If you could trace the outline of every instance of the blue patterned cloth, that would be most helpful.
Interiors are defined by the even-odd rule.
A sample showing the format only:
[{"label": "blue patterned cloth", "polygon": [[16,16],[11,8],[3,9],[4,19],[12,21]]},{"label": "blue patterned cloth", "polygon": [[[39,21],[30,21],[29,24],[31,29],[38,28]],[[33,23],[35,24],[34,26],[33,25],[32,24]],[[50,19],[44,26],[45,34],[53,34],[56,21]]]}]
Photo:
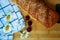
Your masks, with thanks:
[{"label": "blue patterned cloth", "polygon": [[[9,0],[0,0],[0,40],[13,40],[13,33],[14,33],[21,30],[25,27],[25,22],[22,15],[21,14],[19,8]],[[11,17],[9,20],[6,19],[9,14]],[[6,25],[9,25],[9,29],[7,31],[6,29]]]}]

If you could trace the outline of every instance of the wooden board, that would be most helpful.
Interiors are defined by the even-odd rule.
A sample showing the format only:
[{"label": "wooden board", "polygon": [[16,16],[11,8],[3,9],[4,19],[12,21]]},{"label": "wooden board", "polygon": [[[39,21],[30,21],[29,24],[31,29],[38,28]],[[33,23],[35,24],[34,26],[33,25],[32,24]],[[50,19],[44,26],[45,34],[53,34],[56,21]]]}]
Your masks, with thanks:
[{"label": "wooden board", "polygon": [[[32,31],[30,33],[29,37],[25,39],[23,39],[24,40],[60,40],[60,24],[56,23],[53,27],[52,26],[49,30],[47,29],[43,26],[37,21],[33,19],[32,18],[31,16],[31,20],[33,21],[32,27]],[[55,5],[58,3],[60,3],[60,0],[46,0],[48,6],[49,6],[54,9],[55,9]],[[13,39],[15,40],[22,40],[22,39],[20,39],[20,32],[16,32],[18,33],[14,33],[14,35]],[[24,17],[29,14],[23,14]],[[51,5],[53,6],[50,6]]]}]

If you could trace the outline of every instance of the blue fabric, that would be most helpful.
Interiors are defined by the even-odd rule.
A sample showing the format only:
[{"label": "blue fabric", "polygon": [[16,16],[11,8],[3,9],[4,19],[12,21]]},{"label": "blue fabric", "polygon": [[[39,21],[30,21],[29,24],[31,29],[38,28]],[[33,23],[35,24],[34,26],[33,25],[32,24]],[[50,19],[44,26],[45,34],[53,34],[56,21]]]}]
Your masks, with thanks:
[{"label": "blue fabric", "polygon": [[[12,40],[13,38],[13,33],[17,32],[24,28],[25,26],[25,22],[22,15],[21,14],[19,8],[16,6],[18,5],[16,5],[9,0],[0,0],[0,40]],[[10,28],[7,32],[5,29],[7,24],[8,26],[9,24]],[[11,15],[11,16],[10,20],[8,20],[5,18],[9,15]]]}]

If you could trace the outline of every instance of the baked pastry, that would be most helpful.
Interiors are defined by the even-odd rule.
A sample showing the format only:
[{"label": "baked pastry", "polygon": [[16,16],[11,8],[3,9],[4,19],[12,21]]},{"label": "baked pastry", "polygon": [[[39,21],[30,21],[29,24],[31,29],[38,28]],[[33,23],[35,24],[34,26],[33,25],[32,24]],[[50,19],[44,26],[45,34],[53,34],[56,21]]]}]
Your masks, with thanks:
[{"label": "baked pastry", "polygon": [[13,2],[17,4],[20,9],[23,10],[22,12],[26,11],[25,12],[27,13],[32,16],[32,17],[38,21],[47,28],[49,28],[53,26],[58,20],[58,16],[59,17],[57,13],[46,5],[43,0],[12,0]]}]

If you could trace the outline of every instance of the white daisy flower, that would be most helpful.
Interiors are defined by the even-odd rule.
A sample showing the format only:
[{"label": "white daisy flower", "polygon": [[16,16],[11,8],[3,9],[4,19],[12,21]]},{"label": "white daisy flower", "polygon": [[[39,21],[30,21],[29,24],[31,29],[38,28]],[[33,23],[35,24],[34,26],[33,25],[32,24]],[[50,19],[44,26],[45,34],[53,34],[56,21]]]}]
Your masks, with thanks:
[{"label": "white daisy flower", "polygon": [[4,33],[8,33],[11,32],[12,28],[10,24],[6,24],[5,28],[4,26],[3,29]]},{"label": "white daisy flower", "polygon": [[20,37],[21,39],[28,38],[29,34],[30,33],[26,31],[28,30],[24,30],[23,33],[22,32]]}]

